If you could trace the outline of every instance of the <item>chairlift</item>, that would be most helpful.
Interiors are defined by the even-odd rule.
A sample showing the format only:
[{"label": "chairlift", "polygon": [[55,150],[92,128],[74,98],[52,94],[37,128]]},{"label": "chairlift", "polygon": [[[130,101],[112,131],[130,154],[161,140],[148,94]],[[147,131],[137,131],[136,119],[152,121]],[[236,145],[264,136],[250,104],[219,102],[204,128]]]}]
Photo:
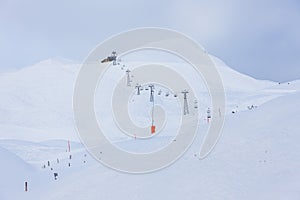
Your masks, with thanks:
[{"label": "chairlift", "polygon": [[198,102],[196,98],[194,101],[194,108],[197,109],[198,107]]}]

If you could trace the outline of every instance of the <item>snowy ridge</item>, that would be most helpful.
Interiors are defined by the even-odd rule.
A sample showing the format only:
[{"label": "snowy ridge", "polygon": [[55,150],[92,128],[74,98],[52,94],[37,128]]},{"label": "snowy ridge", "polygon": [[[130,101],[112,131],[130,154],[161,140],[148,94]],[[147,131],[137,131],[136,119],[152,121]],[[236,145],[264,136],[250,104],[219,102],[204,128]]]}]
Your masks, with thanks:
[{"label": "snowy ridge", "polygon": [[[60,138],[59,135],[67,133],[68,138],[75,139],[74,136],[72,109],[72,101],[73,85],[75,81],[76,75],[79,65],[69,64],[65,64],[58,60],[46,60],[30,67],[27,67],[13,73],[5,73],[0,76],[0,94],[1,98],[0,107],[0,123],[6,132],[1,134],[8,136],[7,131],[11,130],[12,138],[24,138],[23,134],[30,138],[35,138],[38,140],[44,140],[42,139],[47,133],[49,137],[44,139],[51,139]],[[20,129],[24,128],[24,131],[15,131],[15,129]],[[42,132],[39,134],[36,132]]]},{"label": "snowy ridge", "polygon": [[214,56],[210,55],[211,58],[214,63],[217,67],[222,78],[224,86],[227,91],[234,90],[238,91],[240,90],[245,91],[249,91],[260,90],[269,87],[273,86],[275,83],[271,81],[259,80],[253,78],[244,74],[238,72],[227,66],[223,61],[218,58]]},{"label": "snowy ridge", "polygon": [[34,177],[34,170],[32,166],[13,153],[1,147],[0,148],[0,154],[1,162],[0,169],[1,173],[0,190],[0,198],[3,199],[10,199],[12,194],[16,193],[21,196],[19,191],[18,188],[23,188],[23,184],[24,180],[29,180],[30,177]]}]

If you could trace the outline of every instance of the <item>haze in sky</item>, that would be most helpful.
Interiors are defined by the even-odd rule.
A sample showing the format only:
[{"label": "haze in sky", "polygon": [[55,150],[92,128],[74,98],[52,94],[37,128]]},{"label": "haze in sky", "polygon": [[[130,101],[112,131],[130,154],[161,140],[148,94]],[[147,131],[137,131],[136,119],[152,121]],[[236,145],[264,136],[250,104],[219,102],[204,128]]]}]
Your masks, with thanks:
[{"label": "haze in sky", "polygon": [[62,57],[81,62],[96,45],[114,34],[135,28],[152,26],[173,29],[181,32],[193,38],[206,48],[208,52],[220,58],[233,68],[239,71],[260,79],[267,79],[277,81],[288,81],[300,78],[300,3],[296,0],[281,1],[277,0],[249,0],[243,1],[233,0],[223,1],[219,0],[205,1],[200,0],[182,1],[177,0],[167,1],[126,0],[122,1],[111,0],[107,1],[60,1],[56,0],[48,1],[29,0],[25,1],[19,0],[0,0],[0,71],[4,71],[31,65],[39,61],[53,57]]}]

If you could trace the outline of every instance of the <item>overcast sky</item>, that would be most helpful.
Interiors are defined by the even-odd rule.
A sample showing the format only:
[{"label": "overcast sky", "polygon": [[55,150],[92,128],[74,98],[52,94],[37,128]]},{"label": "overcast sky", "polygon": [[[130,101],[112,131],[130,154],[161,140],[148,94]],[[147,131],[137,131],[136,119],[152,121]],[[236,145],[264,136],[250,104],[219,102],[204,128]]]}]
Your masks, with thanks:
[{"label": "overcast sky", "polygon": [[210,53],[222,59],[231,67],[239,71],[260,79],[266,79],[278,81],[288,81],[300,78],[300,0],[205,0],[185,1],[133,0],[109,0],[105,1],[97,0],[93,1],[83,0],[53,0],[49,1],[31,0],[0,0],[0,69],[3,70],[31,65],[42,60],[54,57],[62,57],[78,61],[82,61],[95,46],[110,36],[129,29],[148,26],[162,27],[174,29],[190,36],[200,43]]}]

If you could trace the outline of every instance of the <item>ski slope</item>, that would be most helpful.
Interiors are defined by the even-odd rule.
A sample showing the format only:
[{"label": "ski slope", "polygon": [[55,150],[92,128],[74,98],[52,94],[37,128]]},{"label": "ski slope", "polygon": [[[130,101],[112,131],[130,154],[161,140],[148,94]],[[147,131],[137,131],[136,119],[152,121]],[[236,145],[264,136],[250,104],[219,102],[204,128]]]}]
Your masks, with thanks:
[{"label": "ski slope", "polygon": [[[72,96],[73,86],[80,66],[66,60],[50,59],[14,72],[0,74],[0,156],[2,161],[0,166],[2,181],[0,185],[0,200],[21,199],[72,200],[83,199],[87,200],[110,199],[210,199],[214,200],[233,199],[288,199],[295,200],[300,198],[300,157],[299,136],[300,128],[299,124],[300,114],[300,81],[279,84],[269,81],[258,80],[235,71],[219,59],[212,56],[221,74],[226,91],[226,120],[221,139],[211,154],[202,161],[196,157],[209,124],[204,119],[200,124],[197,137],[193,145],[183,157],[166,169],[153,173],[141,175],[133,175],[114,171],[96,162],[80,143],[74,127],[72,109]],[[149,140],[120,139],[113,142],[120,147],[132,151],[144,150],[150,151],[160,145],[164,145],[173,135],[159,135]],[[29,192],[24,192],[24,181],[29,182]],[[71,153],[68,152],[67,140],[71,140]],[[58,173],[58,180],[54,180],[53,173]],[[256,108],[248,109],[252,104]],[[138,111],[133,110],[134,114]]]}]

